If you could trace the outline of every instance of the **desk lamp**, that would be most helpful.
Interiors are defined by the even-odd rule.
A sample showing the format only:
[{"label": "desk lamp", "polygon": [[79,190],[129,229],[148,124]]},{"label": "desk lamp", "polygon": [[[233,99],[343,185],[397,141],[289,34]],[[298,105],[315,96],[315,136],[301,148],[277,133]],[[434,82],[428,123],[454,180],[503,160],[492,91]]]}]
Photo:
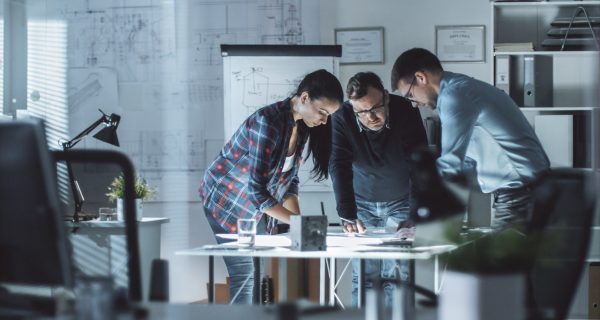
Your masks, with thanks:
[{"label": "desk lamp", "polygon": [[[66,142],[61,143],[63,150],[68,151],[100,125],[104,123],[105,127],[95,134],[93,137],[99,140],[115,146],[120,146],[116,132],[121,118],[119,115],[113,113],[109,116],[99,109],[102,114],[102,116],[88,127],[72,139]],[[79,222],[79,214],[81,211],[83,203],[85,199],[73,172],[70,162],[66,160],[66,164],[75,205],[75,211],[73,217],[74,222]]]}]

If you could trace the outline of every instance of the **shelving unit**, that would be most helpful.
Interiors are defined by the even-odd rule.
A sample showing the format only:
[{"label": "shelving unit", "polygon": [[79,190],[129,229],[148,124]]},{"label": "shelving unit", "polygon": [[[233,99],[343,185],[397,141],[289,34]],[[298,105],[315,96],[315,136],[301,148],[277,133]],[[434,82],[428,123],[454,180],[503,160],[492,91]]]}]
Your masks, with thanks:
[{"label": "shelving unit", "polygon": [[[557,27],[550,24],[558,18],[571,18],[578,7],[583,7],[590,18],[594,17],[600,19],[600,1],[540,1],[520,2],[491,2],[492,66],[492,83],[509,94],[520,107],[525,116],[537,132],[545,131],[535,127],[537,119],[544,119],[547,135],[546,139],[540,138],[547,152],[557,155],[573,152],[572,162],[570,166],[595,173],[596,177],[600,176],[600,55],[597,47],[565,47],[565,52],[556,47],[543,46],[544,40],[549,39],[548,30]],[[589,265],[584,271],[580,285],[570,311],[569,318],[588,318]],[[592,233],[592,240],[588,262],[598,261],[600,254],[600,248],[597,243],[600,238],[600,218],[596,216]],[[517,43],[522,45],[507,46],[513,51],[495,51],[496,43]],[[533,46],[533,51],[519,49]],[[557,125],[553,127],[551,122],[556,120]],[[539,63],[540,68],[530,68]],[[600,23],[594,27],[600,28]],[[533,97],[527,93],[533,93]],[[551,116],[545,118],[539,116]]]},{"label": "shelving unit", "polygon": [[[558,18],[571,18],[579,7],[583,7],[590,18],[600,17],[600,1],[532,1],[530,2],[492,2],[492,46],[494,61],[492,65],[493,83],[508,93],[519,106],[534,128],[536,120],[545,115],[572,116],[573,122],[573,132],[558,133],[559,136],[573,137],[573,160],[572,167],[596,170],[600,167],[600,153],[598,141],[600,134],[600,97],[598,85],[600,77],[600,52],[593,48],[580,48],[566,47],[567,51],[560,51],[541,45],[548,37],[548,30],[555,27],[550,24]],[[535,51],[495,51],[497,43],[530,43]],[[549,149],[555,146],[544,145]],[[577,17],[584,17],[580,12]]]}]

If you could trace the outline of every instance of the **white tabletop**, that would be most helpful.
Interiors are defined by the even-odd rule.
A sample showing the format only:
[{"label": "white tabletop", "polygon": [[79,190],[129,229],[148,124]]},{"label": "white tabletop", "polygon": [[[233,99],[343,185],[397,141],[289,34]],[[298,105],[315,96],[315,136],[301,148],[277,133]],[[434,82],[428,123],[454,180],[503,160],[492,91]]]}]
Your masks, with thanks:
[{"label": "white tabletop", "polygon": [[[68,227],[91,228],[125,228],[125,221],[108,221],[90,220],[88,221],[81,221],[77,224],[73,222],[67,222]],[[145,225],[159,224],[168,223],[171,219],[164,217],[145,217],[138,221],[138,224]]]},{"label": "white tabletop", "polygon": [[[454,250],[458,246],[454,245],[444,244],[429,246],[416,247],[380,245],[380,238],[372,237],[354,237],[334,234],[326,236],[328,245],[326,251],[299,251],[291,250],[289,246],[292,242],[286,243],[286,235],[256,235],[256,248],[240,248],[233,242],[222,245],[210,245],[177,251],[175,255],[198,256],[239,256],[293,258],[341,258],[388,259],[428,259],[434,256]],[[235,235],[229,235],[230,238],[235,238]]]}]

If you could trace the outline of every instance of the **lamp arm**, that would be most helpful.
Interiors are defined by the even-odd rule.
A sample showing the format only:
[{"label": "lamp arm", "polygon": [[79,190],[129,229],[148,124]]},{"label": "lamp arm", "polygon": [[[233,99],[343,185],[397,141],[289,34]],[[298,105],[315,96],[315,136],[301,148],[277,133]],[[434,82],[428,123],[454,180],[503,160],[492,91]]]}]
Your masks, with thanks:
[{"label": "lamp arm", "polygon": [[86,136],[98,126],[103,123],[107,123],[110,121],[108,120],[106,115],[103,115],[102,117],[85,129],[80,133],[72,139],[66,142],[62,143],[63,150],[67,150],[72,148]]},{"label": "lamp arm", "polygon": [[[72,168],[71,164],[67,159],[66,163],[73,200],[75,204],[73,219],[77,224],[79,221],[79,213],[81,212],[83,204],[85,200],[83,193],[79,185]],[[96,121],[85,129],[71,140],[62,143],[63,150],[66,152],[73,147],[98,126],[103,123],[108,122],[106,115],[104,114]]]}]

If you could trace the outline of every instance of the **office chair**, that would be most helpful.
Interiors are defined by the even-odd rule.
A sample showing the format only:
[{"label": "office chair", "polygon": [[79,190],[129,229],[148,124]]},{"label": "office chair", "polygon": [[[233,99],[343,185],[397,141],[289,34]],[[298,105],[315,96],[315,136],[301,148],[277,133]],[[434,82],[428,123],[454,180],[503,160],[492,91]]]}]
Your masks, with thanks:
[{"label": "office chair", "polygon": [[545,172],[533,186],[534,206],[528,230],[530,236],[539,237],[534,261],[529,272],[528,305],[531,317],[535,319],[565,319],[581,277],[590,242],[590,236],[595,206],[595,200],[593,180],[583,172],[570,169],[560,169]]},{"label": "office chair", "polygon": [[[73,275],[71,249],[59,204],[55,172],[52,165],[50,152],[47,147],[42,123],[35,120],[0,122],[0,190],[0,283],[5,284],[73,288]],[[14,292],[0,288],[0,317],[13,313],[31,317],[36,314],[52,314],[54,310],[54,302],[41,296]]]},{"label": "office chair", "polygon": [[[116,151],[100,150],[87,150],[53,151],[55,161],[68,161],[72,163],[104,163],[117,164],[122,168],[125,184],[124,206],[125,212],[126,242],[128,258],[129,294],[129,299],[135,302],[142,302],[142,297],[139,246],[137,222],[135,208],[134,178],[135,176],[133,164],[125,154]],[[155,259],[152,264],[149,297],[149,301],[169,302],[168,274],[168,262],[164,260]]]},{"label": "office chair", "polygon": [[[141,301],[140,261],[139,256],[138,234],[134,198],[134,168],[127,156],[116,151],[92,150],[48,151],[43,123],[39,121],[14,121],[0,124],[0,147],[3,151],[0,155],[0,171],[2,177],[0,184],[0,282],[41,284],[73,287],[75,270],[72,259],[72,250],[63,220],[63,215],[60,211],[54,166],[55,161],[115,163],[122,168],[125,179],[125,211],[126,241],[128,258],[129,300],[136,302]],[[163,271],[154,277],[162,281],[162,285],[150,284],[153,288],[153,300],[168,301],[167,263],[163,261],[158,271]],[[26,307],[33,304],[20,304]]]}]

